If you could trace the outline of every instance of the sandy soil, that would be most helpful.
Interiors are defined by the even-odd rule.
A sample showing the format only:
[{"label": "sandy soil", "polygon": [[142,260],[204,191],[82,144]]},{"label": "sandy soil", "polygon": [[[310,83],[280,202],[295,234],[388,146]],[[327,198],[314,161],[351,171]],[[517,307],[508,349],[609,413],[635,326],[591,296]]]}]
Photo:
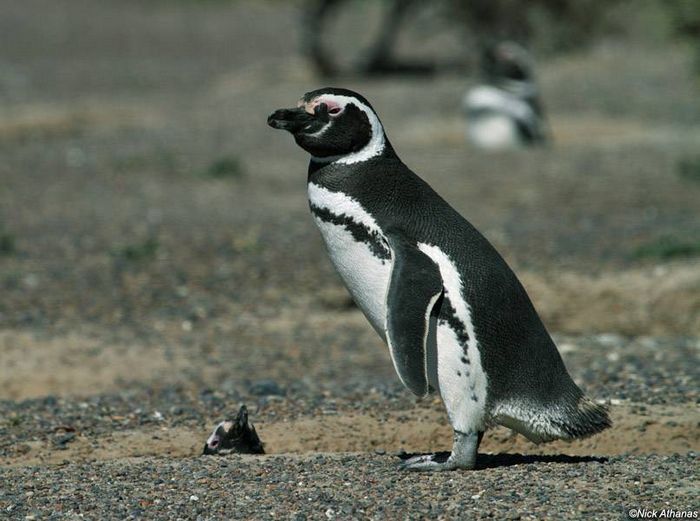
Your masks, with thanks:
[{"label": "sandy soil", "polygon": [[[383,452],[401,450],[411,453],[450,450],[451,429],[443,413],[432,408],[419,408],[375,414],[339,413],[318,417],[276,422],[263,422],[255,426],[264,443],[267,454],[290,454]],[[520,453],[535,455],[608,456],[627,454],[666,454],[683,453],[697,449],[700,438],[697,425],[700,420],[700,410],[687,406],[646,406],[627,402],[615,407],[612,416],[614,428],[590,439],[536,445],[506,428],[496,428],[490,431],[481,446],[481,452],[489,454]],[[79,434],[62,451],[49,441],[30,441],[15,447],[15,454],[5,460],[5,465],[16,466],[56,464],[66,461],[77,462],[111,460],[159,455],[175,459],[201,455],[203,444],[202,430],[163,427],[122,431],[97,437]]]}]

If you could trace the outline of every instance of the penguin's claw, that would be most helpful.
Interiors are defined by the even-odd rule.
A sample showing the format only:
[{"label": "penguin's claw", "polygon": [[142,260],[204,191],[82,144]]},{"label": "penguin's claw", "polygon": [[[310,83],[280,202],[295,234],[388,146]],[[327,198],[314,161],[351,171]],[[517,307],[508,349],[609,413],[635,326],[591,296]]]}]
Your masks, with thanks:
[{"label": "penguin's claw", "polygon": [[399,465],[399,469],[402,470],[429,472],[446,471],[460,469],[471,469],[474,467],[467,462],[459,462],[454,456],[454,454],[450,454],[446,459],[443,454],[438,453],[436,454],[431,454],[415,456],[403,461]]}]

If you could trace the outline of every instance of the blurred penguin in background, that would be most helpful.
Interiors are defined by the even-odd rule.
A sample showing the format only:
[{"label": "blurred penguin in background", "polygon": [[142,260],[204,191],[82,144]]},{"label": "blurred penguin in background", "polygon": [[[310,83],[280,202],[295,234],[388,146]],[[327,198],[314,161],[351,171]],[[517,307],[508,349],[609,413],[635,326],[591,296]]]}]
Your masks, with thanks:
[{"label": "blurred penguin in background", "polygon": [[463,107],[467,120],[467,139],[476,146],[486,149],[498,150],[543,144],[549,140],[543,110],[533,72],[533,61],[529,52],[516,42],[505,41],[486,48],[482,55],[482,83],[468,90],[463,99]]}]

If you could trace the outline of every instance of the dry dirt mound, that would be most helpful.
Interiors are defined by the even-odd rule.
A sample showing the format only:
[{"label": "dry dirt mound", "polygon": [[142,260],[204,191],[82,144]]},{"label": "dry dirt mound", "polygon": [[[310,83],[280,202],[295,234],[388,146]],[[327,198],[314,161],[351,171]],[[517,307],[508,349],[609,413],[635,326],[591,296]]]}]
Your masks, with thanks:
[{"label": "dry dirt mound", "polygon": [[550,329],[563,332],[603,332],[614,331],[624,335],[665,335],[681,332],[687,335],[700,335],[700,262],[689,264],[675,264],[590,275],[569,271],[553,271],[549,273],[527,273],[523,275],[523,282]]}]

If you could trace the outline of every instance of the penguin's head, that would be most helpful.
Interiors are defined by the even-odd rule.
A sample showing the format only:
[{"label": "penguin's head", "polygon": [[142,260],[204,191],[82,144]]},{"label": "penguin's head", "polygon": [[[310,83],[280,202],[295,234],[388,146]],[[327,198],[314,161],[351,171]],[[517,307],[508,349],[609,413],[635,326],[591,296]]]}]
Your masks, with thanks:
[{"label": "penguin's head", "polygon": [[235,419],[221,422],[217,425],[207,440],[202,453],[206,455],[225,454],[232,452],[260,454],[264,453],[263,446],[257,434],[253,425],[249,422],[247,409],[244,404],[240,409]]},{"label": "penguin's head", "polygon": [[350,90],[337,88],[324,88],[306,93],[294,108],[280,109],[269,116],[267,122],[271,127],[289,131],[299,146],[311,154],[313,160],[321,162],[338,161],[348,163],[364,160],[381,154],[390,148],[380,121],[370,104],[364,97]]},{"label": "penguin's head", "polygon": [[203,449],[203,454],[218,454],[220,451],[234,448],[231,441],[233,430],[234,432],[235,423],[231,421],[222,421],[217,425],[212,433],[208,438]]},{"label": "penguin's head", "polygon": [[511,41],[504,41],[488,47],[483,51],[481,65],[484,76],[488,79],[495,82],[506,81],[526,82],[533,80],[533,67],[531,55],[523,46]]}]

